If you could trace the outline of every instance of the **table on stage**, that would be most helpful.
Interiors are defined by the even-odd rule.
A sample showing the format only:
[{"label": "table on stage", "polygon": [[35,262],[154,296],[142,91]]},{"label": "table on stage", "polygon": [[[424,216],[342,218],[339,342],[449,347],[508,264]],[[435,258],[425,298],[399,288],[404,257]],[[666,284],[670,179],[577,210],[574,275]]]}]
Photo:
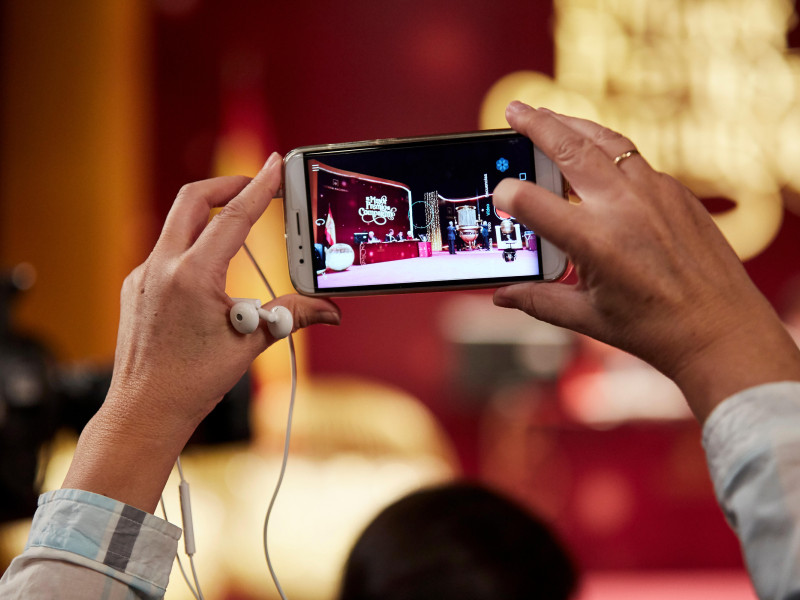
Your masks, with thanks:
[{"label": "table on stage", "polygon": [[360,264],[363,265],[419,257],[429,257],[432,255],[431,242],[413,241],[366,243],[362,243],[359,248]]}]

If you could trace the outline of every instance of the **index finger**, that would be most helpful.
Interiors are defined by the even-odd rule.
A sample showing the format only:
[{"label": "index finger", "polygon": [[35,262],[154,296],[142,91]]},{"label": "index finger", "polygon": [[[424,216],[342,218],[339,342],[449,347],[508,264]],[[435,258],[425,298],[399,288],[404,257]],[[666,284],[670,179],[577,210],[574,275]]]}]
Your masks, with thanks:
[{"label": "index finger", "polygon": [[615,158],[619,158],[624,153],[635,151],[635,160],[626,161],[624,166],[616,166],[623,172],[633,164],[638,168],[645,167],[649,169],[649,163],[638,153],[634,144],[631,140],[619,133],[590,120],[561,114],[553,113],[556,118],[578,133],[594,141],[595,143],[613,163]]},{"label": "index finger", "polygon": [[226,176],[196,182],[184,185],[178,194],[168,214],[156,247],[171,253],[181,253],[192,246],[208,223],[209,213],[212,209],[223,205],[242,191],[250,181],[250,178],[239,176]]},{"label": "index finger", "polygon": [[506,108],[506,117],[512,128],[530,138],[559,168],[579,196],[589,196],[615,188],[621,181],[621,173],[605,153],[592,138],[566,124],[550,111],[535,109],[520,102],[514,101]]},{"label": "index finger", "polygon": [[198,252],[206,254],[210,260],[219,260],[226,265],[242,247],[252,227],[268,206],[281,185],[281,156],[277,153],[273,153],[259,172],[244,189],[226,204],[202,232],[195,245]]}]

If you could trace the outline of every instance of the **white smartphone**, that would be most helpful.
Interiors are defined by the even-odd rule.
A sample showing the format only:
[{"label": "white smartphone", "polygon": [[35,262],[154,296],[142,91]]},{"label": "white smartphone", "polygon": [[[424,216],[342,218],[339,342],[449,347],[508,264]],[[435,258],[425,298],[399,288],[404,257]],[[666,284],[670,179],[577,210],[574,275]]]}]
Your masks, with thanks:
[{"label": "white smartphone", "polygon": [[333,296],[494,287],[522,281],[554,281],[565,275],[568,262],[565,254],[510,215],[493,206],[493,188],[506,177],[532,181],[564,197],[566,185],[557,167],[527,138],[509,129],[428,137],[403,138],[303,147],[289,152],[284,159],[284,201],[289,269],[293,285],[301,294]]}]

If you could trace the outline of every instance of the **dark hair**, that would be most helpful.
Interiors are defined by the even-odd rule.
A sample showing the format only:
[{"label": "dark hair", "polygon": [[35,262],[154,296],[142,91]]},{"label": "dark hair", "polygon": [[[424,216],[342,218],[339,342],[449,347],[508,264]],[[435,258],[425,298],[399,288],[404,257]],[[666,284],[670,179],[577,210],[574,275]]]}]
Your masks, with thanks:
[{"label": "dark hair", "polygon": [[577,586],[577,572],[568,554],[547,526],[514,502],[480,485],[464,482],[418,491],[403,498],[386,508],[369,524],[355,544],[345,566],[339,600],[490,600],[538,599],[564,600],[570,597]]}]

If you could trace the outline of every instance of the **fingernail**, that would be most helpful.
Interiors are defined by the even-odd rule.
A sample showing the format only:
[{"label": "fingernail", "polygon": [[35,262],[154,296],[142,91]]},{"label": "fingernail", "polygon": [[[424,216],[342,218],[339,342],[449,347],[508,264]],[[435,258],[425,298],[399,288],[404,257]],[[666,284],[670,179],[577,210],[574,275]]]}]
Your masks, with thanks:
[{"label": "fingernail", "polygon": [[326,312],[322,312],[318,314],[320,322],[321,323],[333,325],[339,325],[341,322],[341,314],[331,311]]},{"label": "fingernail", "polygon": [[510,114],[515,114],[524,112],[532,110],[532,107],[520,101],[514,99],[507,107],[506,112]]},{"label": "fingernail", "polygon": [[265,170],[266,169],[272,168],[275,164],[276,162],[280,161],[281,158],[279,153],[275,152],[273,152],[269,157],[264,166]]},{"label": "fingernail", "polygon": [[506,308],[510,308],[513,307],[510,298],[507,297],[505,288],[499,288],[495,290],[493,297],[493,302],[495,306]]}]

